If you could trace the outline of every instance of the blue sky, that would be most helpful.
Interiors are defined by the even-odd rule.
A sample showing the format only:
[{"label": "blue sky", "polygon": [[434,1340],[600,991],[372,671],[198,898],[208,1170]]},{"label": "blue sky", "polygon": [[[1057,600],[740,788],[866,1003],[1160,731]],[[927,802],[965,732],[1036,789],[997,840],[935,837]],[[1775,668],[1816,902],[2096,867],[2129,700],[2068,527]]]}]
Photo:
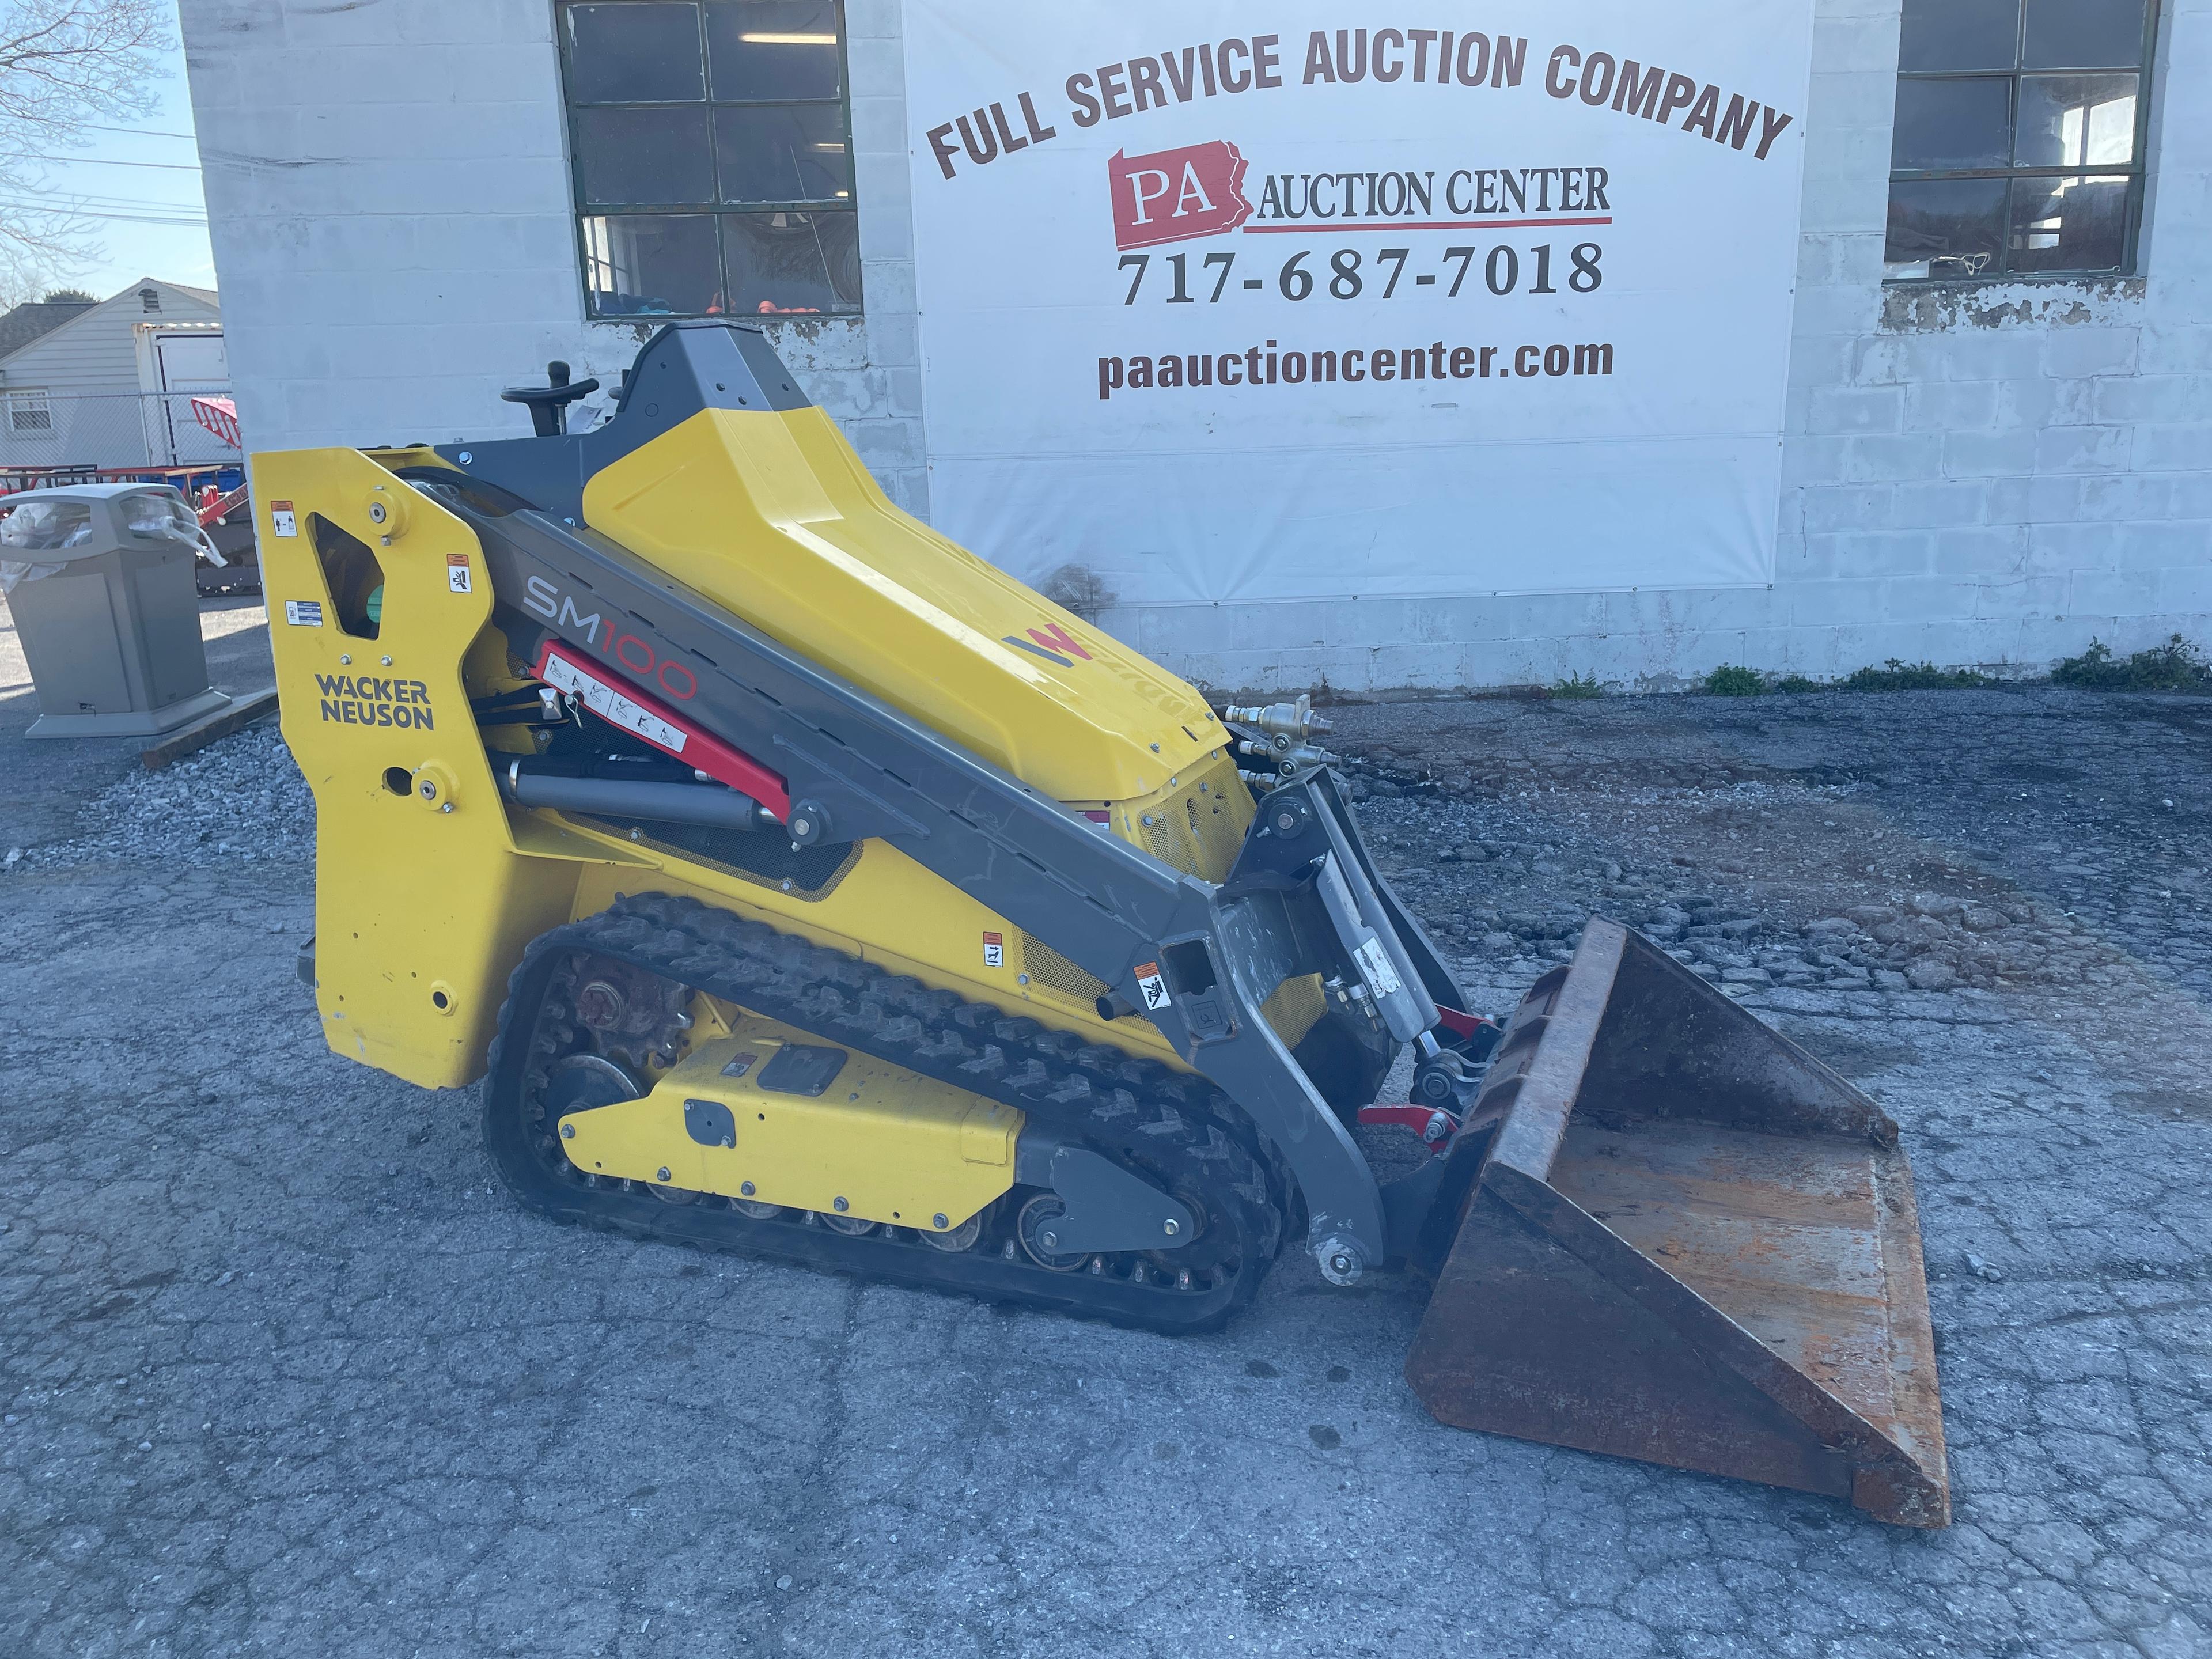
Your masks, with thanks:
[{"label": "blue sky", "polygon": [[[206,228],[191,106],[181,49],[173,46],[163,60],[167,74],[150,88],[159,101],[151,113],[129,125],[131,131],[91,131],[83,150],[65,152],[75,159],[48,164],[45,192],[65,201],[81,202],[102,256],[72,270],[57,271],[50,286],[79,287],[103,300],[147,275],[195,287],[213,288],[216,280]],[[187,224],[149,222],[161,219],[194,221]]]}]

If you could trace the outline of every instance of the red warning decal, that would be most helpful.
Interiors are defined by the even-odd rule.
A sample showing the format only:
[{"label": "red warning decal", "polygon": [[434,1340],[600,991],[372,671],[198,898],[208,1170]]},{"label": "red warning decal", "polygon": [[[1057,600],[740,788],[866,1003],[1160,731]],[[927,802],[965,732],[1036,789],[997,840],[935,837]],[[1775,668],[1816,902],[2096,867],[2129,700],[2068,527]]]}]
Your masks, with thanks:
[{"label": "red warning decal", "polygon": [[649,695],[600,671],[558,642],[547,641],[537,669],[538,678],[574,695],[596,714],[698,770],[762,803],[779,822],[788,820],[790,805],[786,780],[692,723]]}]

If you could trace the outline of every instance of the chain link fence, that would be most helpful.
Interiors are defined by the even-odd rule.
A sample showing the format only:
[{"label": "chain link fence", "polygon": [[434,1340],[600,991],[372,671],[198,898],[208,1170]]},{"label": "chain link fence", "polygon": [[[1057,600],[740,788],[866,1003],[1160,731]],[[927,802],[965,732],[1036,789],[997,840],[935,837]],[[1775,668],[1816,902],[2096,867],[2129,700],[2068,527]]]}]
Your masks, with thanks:
[{"label": "chain link fence", "polygon": [[100,478],[159,477],[191,490],[210,481],[227,491],[243,480],[243,449],[234,403],[228,387],[185,392],[71,395],[15,388],[0,389],[0,494]]}]

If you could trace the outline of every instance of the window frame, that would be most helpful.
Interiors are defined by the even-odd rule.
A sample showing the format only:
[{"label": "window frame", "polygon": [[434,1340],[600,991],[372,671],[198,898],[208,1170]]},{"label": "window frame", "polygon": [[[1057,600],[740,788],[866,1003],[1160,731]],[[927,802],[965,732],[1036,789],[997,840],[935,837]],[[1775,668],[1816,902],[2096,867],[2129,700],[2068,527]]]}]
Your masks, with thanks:
[{"label": "window frame", "polygon": [[[2160,0],[2146,0],[2140,63],[2131,71],[2109,64],[2088,68],[2025,65],[2028,0],[2021,0],[2013,67],[2001,70],[1905,70],[1900,64],[1893,77],[1899,87],[1908,81],[1993,80],[2008,84],[2007,135],[2010,152],[2018,151],[2021,80],[2029,76],[2086,76],[2132,72],[2138,76],[2130,161],[2124,164],[1946,168],[1889,168],[1888,184],[1984,180],[2006,181],[2004,240],[1997,267],[1974,273],[1898,276],[1884,272],[1884,287],[1918,287],[2002,283],[2066,283],[2124,279],[2138,275],[2142,228],[2148,196],[2150,118],[2163,8]],[[2071,177],[2126,178],[2127,202],[2120,260],[2114,268],[2076,270],[2013,270],[2008,268],[2012,253],[2012,181]],[[1889,224],[1885,201],[1885,267]]]},{"label": "window frame", "polygon": [[[585,222],[628,216],[697,217],[713,222],[717,267],[727,293],[726,243],[720,221],[726,216],[777,213],[850,214],[858,235],[859,189],[853,136],[852,90],[846,0],[823,0],[833,9],[837,42],[840,126],[851,184],[846,198],[731,203],[720,200],[714,113],[722,108],[771,108],[828,105],[831,99],[717,99],[714,94],[707,7],[712,0],[685,0],[697,10],[703,94],[702,100],[577,100],[570,92],[574,81],[566,15],[579,5],[613,6],[666,3],[668,0],[556,0],[553,18],[571,191],[572,226],[585,319],[610,323],[678,320],[715,314],[700,312],[600,313],[596,310],[592,274],[594,257]],[[591,204],[586,192],[577,119],[580,111],[607,109],[698,109],[706,112],[708,164],[716,168],[717,200],[711,204],[628,202]],[[864,316],[866,292],[853,310],[787,314],[811,320]]]},{"label": "window frame", "polygon": [[[7,388],[3,393],[7,416],[7,438],[27,441],[52,441],[56,436],[52,402],[50,388]],[[44,416],[43,422],[26,423],[21,417],[28,413]]]}]

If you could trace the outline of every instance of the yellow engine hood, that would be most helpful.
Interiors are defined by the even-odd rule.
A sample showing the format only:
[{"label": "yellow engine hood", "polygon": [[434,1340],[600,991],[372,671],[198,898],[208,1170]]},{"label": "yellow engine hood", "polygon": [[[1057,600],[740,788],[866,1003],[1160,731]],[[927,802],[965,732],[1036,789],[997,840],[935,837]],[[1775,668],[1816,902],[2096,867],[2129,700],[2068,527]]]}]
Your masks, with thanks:
[{"label": "yellow engine hood", "polygon": [[1155,792],[1224,746],[1228,737],[1196,690],[893,506],[824,413],[806,408],[777,413],[707,409],[592,476],[582,497],[588,524],[774,637],[1060,800],[1123,800]]}]

